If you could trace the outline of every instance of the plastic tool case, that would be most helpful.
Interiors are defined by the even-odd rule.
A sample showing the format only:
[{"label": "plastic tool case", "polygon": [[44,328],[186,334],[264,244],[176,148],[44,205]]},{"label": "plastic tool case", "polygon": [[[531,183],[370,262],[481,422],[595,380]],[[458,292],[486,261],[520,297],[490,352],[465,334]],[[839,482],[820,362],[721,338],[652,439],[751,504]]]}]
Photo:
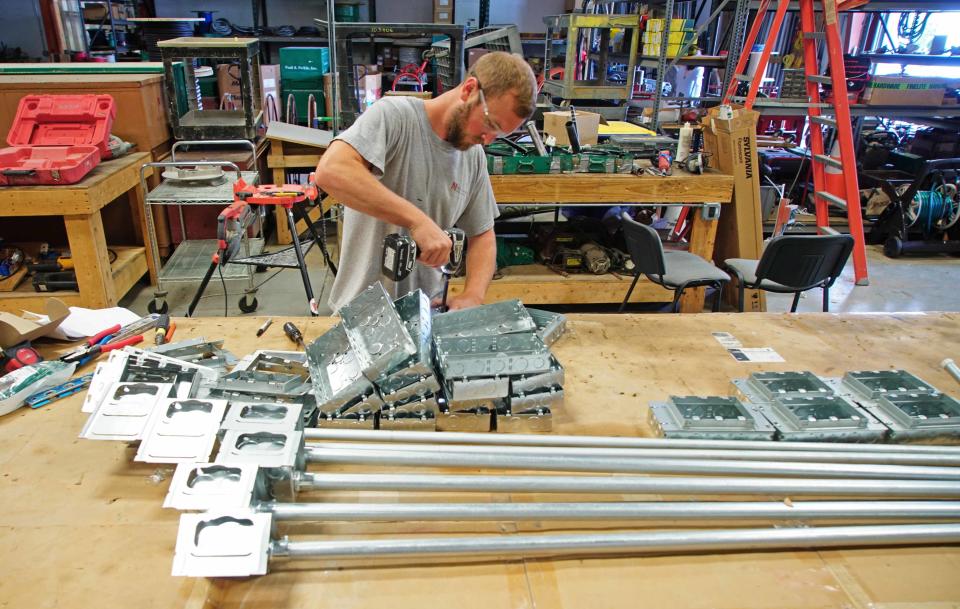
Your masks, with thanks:
[{"label": "plastic tool case", "polygon": [[109,140],[111,127],[116,114],[115,104],[111,95],[26,95],[20,101],[16,115],[6,141],[11,147],[0,150],[0,185],[51,185],[72,184],[78,182],[103,159],[110,158]]}]

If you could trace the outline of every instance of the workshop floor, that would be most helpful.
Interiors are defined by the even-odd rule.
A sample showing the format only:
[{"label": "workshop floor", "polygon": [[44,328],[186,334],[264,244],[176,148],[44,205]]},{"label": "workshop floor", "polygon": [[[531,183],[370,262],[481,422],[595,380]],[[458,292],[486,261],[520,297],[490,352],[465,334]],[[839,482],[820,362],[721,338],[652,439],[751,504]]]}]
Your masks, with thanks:
[{"label": "workshop floor", "polygon": [[[891,259],[884,257],[881,246],[868,246],[868,262],[870,286],[855,287],[851,260],[830,294],[831,312],[960,311],[960,259],[948,255]],[[262,287],[257,294],[259,306],[255,314],[263,315],[294,316],[307,315],[307,308],[298,270],[283,270]],[[330,315],[326,301],[332,278],[324,265],[320,251],[314,249],[307,257],[313,289],[321,302],[320,315]],[[222,316],[224,312],[224,294],[220,281],[215,274],[197,310],[196,316]],[[172,315],[183,315],[196,288],[190,284],[173,284],[167,298]],[[143,281],[119,303],[139,314],[145,314],[154,289]],[[237,305],[247,284],[240,281],[227,282],[227,311],[229,316],[242,315]],[[798,312],[821,311],[821,294],[818,289],[802,295]],[[792,295],[768,294],[768,312],[789,311]],[[617,311],[615,306],[605,307],[576,307],[577,311]],[[263,282],[273,271],[255,275],[255,282]]]}]

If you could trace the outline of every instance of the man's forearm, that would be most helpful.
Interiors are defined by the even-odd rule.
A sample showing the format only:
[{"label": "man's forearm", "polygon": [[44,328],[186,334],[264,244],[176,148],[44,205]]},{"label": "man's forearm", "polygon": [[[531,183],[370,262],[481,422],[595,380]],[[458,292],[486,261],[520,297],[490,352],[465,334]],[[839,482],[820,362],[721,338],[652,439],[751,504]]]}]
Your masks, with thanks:
[{"label": "man's forearm", "polygon": [[491,229],[485,232],[470,238],[466,259],[466,280],[464,294],[472,296],[482,301],[490,284],[496,269],[496,244],[494,231]]},{"label": "man's forearm", "polygon": [[410,202],[388,189],[370,172],[362,158],[348,145],[341,142],[335,142],[318,163],[316,178],[317,183],[324,191],[346,206],[390,224],[410,228],[423,221],[426,216],[422,211]]}]

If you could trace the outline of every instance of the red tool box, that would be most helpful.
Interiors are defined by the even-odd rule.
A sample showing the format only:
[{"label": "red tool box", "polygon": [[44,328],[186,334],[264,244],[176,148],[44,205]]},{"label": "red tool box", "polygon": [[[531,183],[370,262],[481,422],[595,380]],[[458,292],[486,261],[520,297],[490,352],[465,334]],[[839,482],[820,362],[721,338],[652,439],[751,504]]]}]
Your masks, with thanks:
[{"label": "red tool box", "polygon": [[0,185],[48,185],[71,184],[78,182],[98,164],[101,159],[110,158],[109,137],[116,110],[114,100],[110,95],[28,95],[21,98],[13,124],[7,136],[7,142],[11,147],[0,150]]}]

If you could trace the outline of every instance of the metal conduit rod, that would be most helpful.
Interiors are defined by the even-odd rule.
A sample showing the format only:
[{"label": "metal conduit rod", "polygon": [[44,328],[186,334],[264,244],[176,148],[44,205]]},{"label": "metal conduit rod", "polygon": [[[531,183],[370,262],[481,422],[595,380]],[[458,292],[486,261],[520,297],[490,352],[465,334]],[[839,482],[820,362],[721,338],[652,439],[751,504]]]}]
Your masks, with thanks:
[{"label": "metal conduit rod", "polygon": [[960,521],[960,501],[819,501],[794,503],[766,502],[643,502],[565,503],[285,503],[272,502],[261,504],[258,510],[272,514],[277,520],[342,521],[438,521],[591,520],[804,520],[854,520],[860,522],[879,520],[917,520]]},{"label": "metal conduit rod", "polygon": [[450,467],[490,469],[516,469],[552,471],[628,473],[699,474],[836,478],[878,478],[936,480],[960,480],[960,468],[921,466],[819,463],[783,463],[759,461],[702,461],[667,459],[631,459],[549,456],[525,456],[506,454],[435,453],[423,451],[406,451],[331,449],[318,450],[308,445],[304,449],[307,462],[327,464],[358,464],[388,466]]},{"label": "metal conduit rod", "polygon": [[398,443],[411,442],[529,446],[571,446],[637,448],[663,448],[755,450],[844,451],[861,453],[870,452],[897,453],[931,453],[960,455],[960,446],[942,446],[898,444],[823,443],[803,442],[724,440],[705,440],[575,435],[500,434],[459,432],[428,432],[381,430],[362,430],[319,428],[310,428],[303,431],[306,440],[332,440],[393,442]]},{"label": "metal conduit rod", "polygon": [[516,446],[460,445],[407,443],[399,444],[368,442],[316,442],[307,445],[318,450],[339,449],[362,450],[417,451],[440,453],[452,452],[478,454],[502,454],[547,456],[641,458],[754,461],[858,463],[868,464],[951,466],[960,466],[960,455],[866,453],[810,451],[741,451],[729,450],[584,447]]},{"label": "metal conduit rod", "polygon": [[322,490],[363,490],[509,493],[593,493],[598,494],[725,495],[830,496],[960,498],[960,483],[947,481],[815,479],[700,477],[588,476],[545,475],[471,475],[441,474],[353,474],[300,472],[297,481],[299,491]]},{"label": "metal conduit rod", "polygon": [[652,532],[490,536],[372,540],[321,541],[290,541],[286,538],[270,543],[271,556],[325,558],[385,558],[403,556],[451,556],[506,555],[541,556],[567,555],[681,553],[740,550],[908,545],[951,544],[960,542],[960,524],[911,524],[904,525],[844,526],[808,528],[767,528],[723,530],[656,531]]}]

